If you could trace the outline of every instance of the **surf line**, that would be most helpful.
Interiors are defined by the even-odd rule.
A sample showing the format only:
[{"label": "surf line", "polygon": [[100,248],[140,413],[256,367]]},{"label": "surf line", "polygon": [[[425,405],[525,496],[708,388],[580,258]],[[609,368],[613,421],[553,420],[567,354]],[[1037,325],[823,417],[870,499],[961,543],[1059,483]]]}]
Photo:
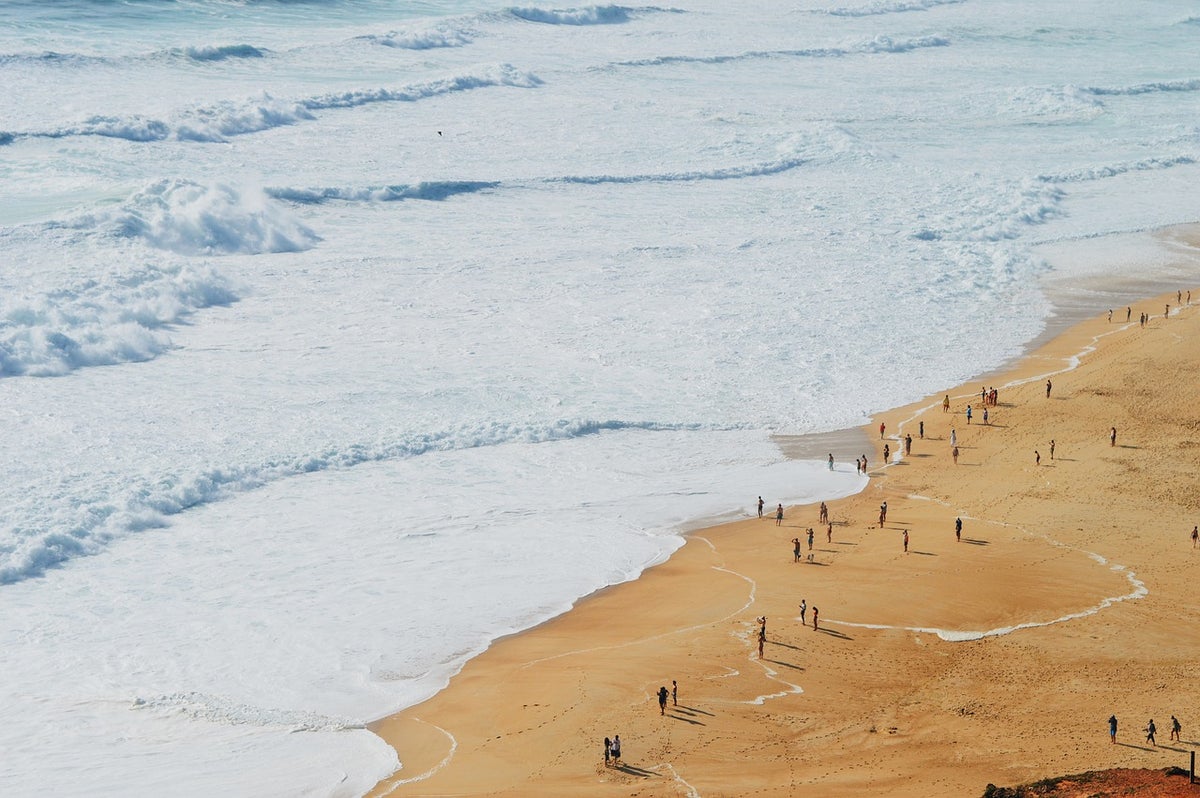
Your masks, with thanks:
[{"label": "surf line", "polygon": [[388,796],[400,786],[425,780],[431,777],[448,765],[455,754],[458,746],[458,741],[449,731],[437,725],[424,721],[419,718],[413,718],[419,722],[435,728],[448,738],[450,742],[450,749],[444,758],[437,764],[428,770],[418,775],[404,779],[399,779],[392,782],[389,788],[383,795]]}]

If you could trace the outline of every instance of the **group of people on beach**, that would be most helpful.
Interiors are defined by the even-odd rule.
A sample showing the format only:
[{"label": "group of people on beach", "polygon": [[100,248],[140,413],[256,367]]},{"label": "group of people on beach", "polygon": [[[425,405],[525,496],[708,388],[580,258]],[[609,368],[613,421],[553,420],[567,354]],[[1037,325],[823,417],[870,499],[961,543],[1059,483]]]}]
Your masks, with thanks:
[{"label": "group of people on beach", "polygon": [[[1151,718],[1144,730],[1146,734],[1145,741],[1157,747],[1156,737],[1157,728],[1153,719]],[[1171,728],[1169,736],[1169,740],[1179,742],[1180,740],[1181,724],[1175,715],[1171,715]],[[1108,720],[1108,724],[1111,744],[1116,744],[1116,739],[1118,727],[1118,719],[1114,713]]]}]

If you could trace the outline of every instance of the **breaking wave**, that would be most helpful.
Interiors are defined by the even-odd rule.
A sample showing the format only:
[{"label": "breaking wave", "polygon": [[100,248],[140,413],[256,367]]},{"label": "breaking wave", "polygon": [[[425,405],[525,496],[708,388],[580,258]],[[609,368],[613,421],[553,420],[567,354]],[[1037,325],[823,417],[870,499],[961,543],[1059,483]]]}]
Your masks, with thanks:
[{"label": "breaking wave", "polygon": [[315,119],[315,111],[351,108],[375,103],[392,102],[411,102],[458,92],[490,87],[535,88],[543,82],[535,76],[505,64],[478,73],[462,75],[396,88],[378,88],[329,93],[295,100],[280,99],[267,94],[241,101],[227,101],[209,106],[185,110],[169,121],[133,115],[127,117],[91,116],[79,124],[48,131],[0,133],[0,144],[9,143],[18,138],[63,138],[75,136],[103,136],[139,142],[150,142],[173,138],[186,141],[207,142],[225,142],[231,137],[263,131]]},{"label": "breaking wave", "polygon": [[672,12],[675,10],[656,7],[644,7],[636,8],[613,5],[579,7],[577,8],[556,10],[531,7],[514,7],[507,9],[507,13],[524,21],[546,24],[575,26],[619,24],[625,23],[636,17],[650,13]]},{"label": "breaking wave", "polygon": [[897,2],[875,2],[864,6],[854,7],[839,7],[825,10],[821,12],[832,16],[853,17],[861,17],[920,11],[926,11],[940,6],[961,4],[966,0],[901,0]]},{"label": "breaking wave", "polygon": [[133,272],[95,280],[48,295],[6,299],[0,308],[0,376],[50,377],[63,375],[80,368],[150,360],[171,347],[166,327],[181,322],[202,308],[232,304],[238,297],[227,279],[208,265],[181,266],[146,266]]},{"label": "breaking wave", "polygon": [[639,429],[651,431],[696,430],[698,425],[675,425],[658,423],[566,419],[541,425],[497,423],[474,425],[366,444],[348,444],[318,452],[302,453],[252,464],[237,465],[121,485],[101,499],[63,496],[63,503],[50,510],[47,516],[18,528],[0,529],[0,584],[9,584],[40,576],[48,570],[78,557],[95,555],[105,550],[111,542],[146,530],[166,527],[170,517],[203,504],[215,502],[280,480],[315,472],[349,468],[362,464],[411,458],[433,452],[461,450],[515,443],[537,443],[571,439],[613,430]]},{"label": "breaking wave", "polygon": [[139,239],[153,247],[185,255],[215,255],[293,252],[309,249],[320,239],[313,231],[292,217],[289,211],[260,191],[236,189],[225,185],[204,185],[184,180],[162,180],[150,185],[116,208],[103,210],[54,225],[72,229],[95,230],[107,235]]},{"label": "breaking wave", "polygon": [[384,202],[414,199],[419,200],[440,201],[456,195],[474,193],[501,185],[498,181],[446,181],[442,182],[423,182],[412,185],[395,185],[359,188],[347,187],[313,188],[266,188],[267,195],[280,200],[305,204],[318,204],[328,201],[371,201]]}]

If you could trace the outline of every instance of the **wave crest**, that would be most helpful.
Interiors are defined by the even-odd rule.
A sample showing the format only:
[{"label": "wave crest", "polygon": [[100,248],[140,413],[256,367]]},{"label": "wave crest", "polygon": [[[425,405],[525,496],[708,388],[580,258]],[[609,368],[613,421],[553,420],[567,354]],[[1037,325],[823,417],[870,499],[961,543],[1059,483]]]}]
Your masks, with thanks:
[{"label": "wave crest", "polygon": [[136,194],[118,208],[80,217],[62,226],[78,229],[94,228],[115,236],[141,239],[150,246],[186,255],[256,254],[300,251],[311,248],[320,239],[313,231],[292,217],[288,211],[261,191],[251,190],[240,191],[225,185],[204,185],[184,180],[162,180],[151,185]]}]

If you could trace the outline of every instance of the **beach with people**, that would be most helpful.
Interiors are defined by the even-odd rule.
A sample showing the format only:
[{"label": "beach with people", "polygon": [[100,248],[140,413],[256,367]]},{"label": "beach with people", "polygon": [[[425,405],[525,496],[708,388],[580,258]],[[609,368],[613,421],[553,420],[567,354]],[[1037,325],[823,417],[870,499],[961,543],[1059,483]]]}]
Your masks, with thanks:
[{"label": "beach with people", "polygon": [[[788,551],[820,517],[819,504],[788,507],[780,527],[757,516],[754,495],[746,496],[746,519],[692,532],[683,548],[636,580],[585,597],[570,611],[535,628],[498,641],[467,665],[435,696],[371,727],[398,751],[405,767],[376,787],[372,795],[787,795],[803,789],[824,796],[982,796],[985,787],[1099,769],[1186,767],[1200,708],[1200,689],[1192,666],[1200,635],[1188,622],[1200,607],[1194,584],[1200,560],[1190,537],[1200,509],[1193,477],[1200,465],[1200,306],[1183,305],[1146,322],[1110,322],[1105,307],[983,382],[999,391],[987,425],[962,423],[967,407],[979,404],[979,379],[878,416],[863,431],[883,429],[866,489],[852,496],[824,502],[837,542],[817,545],[813,562],[796,563]],[[1185,730],[1181,739],[1144,745],[1138,732],[1151,717],[1177,717]],[[921,426],[925,442],[916,452],[883,466],[882,449]],[[625,741],[621,766],[607,767],[596,751],[615,732]],[[667,705],[659,686],[678,679],[687,697]],[[1054,439],[1058,453],[1036,466],[1026,454]],[[957,428],[958,464],[951,459],[949,436]],[[1131,731],[1109,737],[1111,717]],[[1172,294],[1133,304],[1159,308]],[[907,554],[896,542],[911,532]]]}]

